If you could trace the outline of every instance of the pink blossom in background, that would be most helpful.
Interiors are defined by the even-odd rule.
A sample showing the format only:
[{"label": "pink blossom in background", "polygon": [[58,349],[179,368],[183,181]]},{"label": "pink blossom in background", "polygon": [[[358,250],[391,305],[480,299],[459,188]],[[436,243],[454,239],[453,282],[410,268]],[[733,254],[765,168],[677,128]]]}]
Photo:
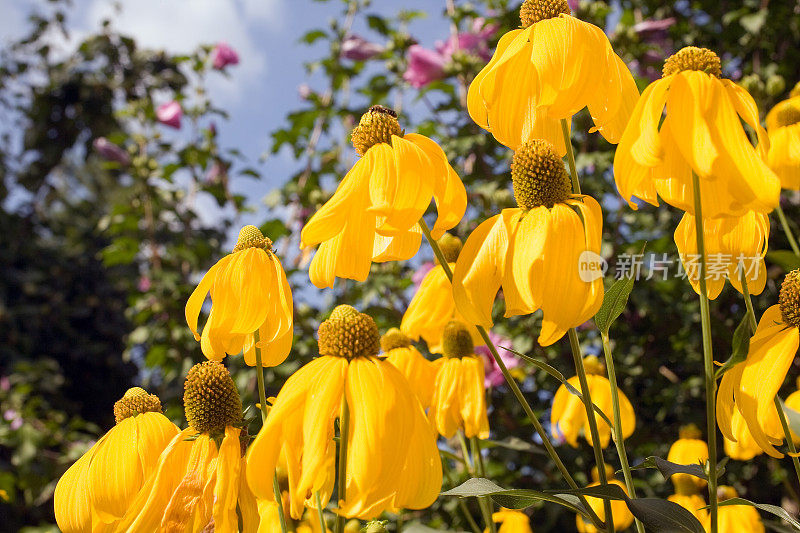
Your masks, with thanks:
[{"label": "pink blossom in background", "polygon": [[11,386],[9,378],[6,376],[2,376],[4,377],[0,377],[0,390],[6,391],[10,390]]},{"label": "pink blossom in background", "polygon": [[427,274],[435,267],[435,263],[431,261],[428,261],[423,263],[414,273],[412,276],[412,281],[414,284],[415,288],[418,288]]},{"label": "pink blossom in background", "polygon": [[349,34],[342,43],[341,48],[341,56],[347,59],[361,61],[368,60],[383,52],[385,48],[381,45],[368,41],[356,34]]},{"label": "pink blossom in background", "polygon": [[130,162],[130,158],[127,152],[122,148],[111,142],[104,137],[99,137],[93,140],[93,147],[95,151],[105,159],[109,161],[114,161],[119,163],[124,166],[128,165]]},{"label": "pink blossom in background", "polygon": [[488,40],[497,33],[499,29],[499,25],[495,24],[486,25],[485,19],[479,17],[474,20],[470,30],[466,32],[460,32],[455,37],[451,36],[445,43],[439,42],[436,45],[437,51],[441,54],[449,61],[454,53],[458,51],[477,56],[487,62],[491,57],[491,51],[488,45]]},{"label": "pink blossom in background", "polygon": [[[488,347],[484,345],[475,347],[475,353],[481,356],[484,362],[485,376],[485,385],[488,387],[495,387],[504,383],[505,379],[500,369],[497,365]],[[512,348],[511,340],[493,332],[489,332],[489,337],[492,342],[498,349],[498,353],[505,366],[510,370],[520,366],[520,361],[518,357],[511,352],[504,350],[501,346]]]},{"label": "pink blossom in background", "polygon": [[579,0],[567,0],[568,5],[570,9],[574,12],[578,9],[579,5]]},{"label": "pink blossom in background", "polygon": [[12,409],[7,409],[4,413],[4,419],[10,422],[9,426],[12,431],[19,429],[23,423],[23,419],[20,417],[18,412]]},{"label": "pink blossom in background", "polygon": [[160,106],[156,110],[156,117],[159,122],[167,126],[177,129],[181,128],[182,109],[180,105],[177,101],[171,101]]},{"label": "pink blossom in background", "polygon": [[407,69],[403,75],[403,79],[416,88],[420,88],[432,82],[444,77],[444,68],[449,59],[436,50],[430,50],[416,44],[410,47],[408,51],[408,65]]},{"label": "pink blossom in background", "polygon": [[676,23],[676,19],[673,17],[663,19],[642,21],[633,26],[633,31],[637,33],[641,36],[652,34],[660,34],[665,32]]},{"label": "pink blossom in background", "polygon": [[307,83],[303,83],[298,86],[298,94],[301,99],[306,100],[310,97],[313,91]]},{"label": "pink blossom in background", "polygon": [[206,174],[205,179],[206,183],[214,184],[219,182],[223,180],[227,174],[227,165],[220,160],[216,159],[211,166]]},{"label": "pink blossom in background", "polygon": [[214,68],[220,70],[229,65],[237,65],[239,62],[239,57],[236,51],[225,42],[219,42],[212,51],[212,62]]},{"label": "pink blossom in background", "polygon": [[140,292],[147,292],[151,287],[151,281],[148,277],[144,276],[143,276],[138,280],[137,287]]}]

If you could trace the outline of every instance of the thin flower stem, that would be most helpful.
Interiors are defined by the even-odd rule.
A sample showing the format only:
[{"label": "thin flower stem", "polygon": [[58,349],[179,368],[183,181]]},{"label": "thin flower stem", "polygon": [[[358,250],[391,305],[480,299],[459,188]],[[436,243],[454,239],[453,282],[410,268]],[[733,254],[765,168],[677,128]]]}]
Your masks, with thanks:
[{"label": "thin flower stem", "polygon": [[327,531],[327,526],[324,517],[323,508],[321,500],[321,495],[318,489],[315,493],[316,507],[319,521],[320,525],[320,531],[323,532]]},{"label": "thin flower stem", "polygon": [[572,184],[573,194],[581,194],[581,189],[577,173],[574,153],[571,141],[569,126],[567,119],[561,119],[561,123],[562,131],[567,152]]},{"label": "thin flower stem", "polygon": [[[540,438],[547,452],[571,489],[579,490],[580,488],[569,472],[550,441],[549,436],[543,427],[519,388],[518,384],[510,374],[506,366],[488,335],[487,329],[477,324],[476,328],[484,341],[510,389],[522,407]],[[426,222],[421,217],[419,224],[434,253],[448,278],[452,282],[453,274],[438,244],[432,237]],[[594,526],[599,529],[605,528],[603,522],[593,510],[584,496],[578,495],[580,500],[586,509]]]},{"label": "thin flower stem", "polygon": [[[481,453],[480,441],[474,436],[470,439],[472,451],[474,458],[473,463],[480,477],[486,478],[486,472]],[[493,507],[492,500],[488,497],[485,496],[480,498],[484,510],[486,523],[487,527],[491,533],[496,533],[496,526],[493,519]]]},{"label": "thin flower stem", "polygon": [[710,533],[718,533],[717,466],[716,412],[715,407],[716,383],[714,367],[709,305],[706,283],[707,268],[705,251],[701,196],[698,175],[693,170],[692,174],[697,248],[700,258],[700,270],[699,283],[701,320],[706,396],[707,433],[709,450],[708,483],[710,510]]},{"label": "thin flower stem", "polygon": [[[457,434],[465,461],[465,465],[469,474],[473,478],[477,476],[484,477],[484,474],[480,473],[481,471],[476,472],[477,463],[471,460],[471,456],[464,433],[458,429]],[[487,530],[493,525],[490,508],[486,506],[488,498],[484,496],[477,498],[480,510]]]},{"label": "thin flower stem", "polygon": [[[602,449],[600,442],[599,434],[596,417],[584,365],[579,341],[575,328],[570,328],[568,331],[569,340],[577,375],[578,375],[583,401],[587,416],[598,475],[601,485],[607,485],[608,483]],[[614,533],[612,509],[610,500],[604,499],[604,517],[607,533]]]},{"label": "thin flower stem", "polygon": [[[616,375],[612,352],[608,335],[601,332],[602,343],[611,391],[612,407],[614,427],[613,426],[614,439],[623,472],[625,482],[628,493],[631,498],[636,498],[636,492],[633,481],[625,447],[624,441],[619,403],[619,395]],[[645,533],[643,524],[635,517],[635,522],[638,533]]]},{"label": "thin flower stem", "polygon": [[[254,331],[254,346],[256,358],[257,384],[262,417],[262,425],[265,421],[268,413],[266,398],[263,372],[261,348],[259,346],[260,339],[259,330]],[[282,502],[281,492],[279,486],[277,471],[273,473],[273,489],[275,498],[278,508],[279,519],[282,533],[288,533],[287,525]]]},{"label": "thin flower stem", "polygon": [[[463,498],[457,498],[458,504],[468,523],[473,533],[482,533],[482,532],[472,516]],[[442,462],[444,475],[447,477],[449,483],[452,487],[456,484],[451,477],[451,473],[449,469],[448,461],[445,457]]]},{"label": "thin flower stem", "polygon": [[786,217],[780,205],[776,207],[777,214],[785,234],[794,253],[796,255],[800,258],[800,249],[796,240]]},{"label": "thin flower stem", "polygon": [[[774,403],[777,411],[790,453],[790,457],[799,483],[800,481],[800,459],[796,456],[797,450],[782,406],[777,394],[774,399]],[[744,266],[741,262],[739,269],[740,273],[740,281],[742,288],[742,292],[748,313],[751,330],[754,334],[757,326],[750,293],[746,281],[746,276]]]},{"label": "thin flower stem", "polygon": [[[341,412],[339,420],[339,448],[338,461],[337,488],[338,498],[340,502],[344,502],[346,495],[346,474],[347,452],[350,414],[348,405],[343,395],[342,401]],[[342,514],[338,514],[336,519],[334,533],[343,533],[346,519]]]}]

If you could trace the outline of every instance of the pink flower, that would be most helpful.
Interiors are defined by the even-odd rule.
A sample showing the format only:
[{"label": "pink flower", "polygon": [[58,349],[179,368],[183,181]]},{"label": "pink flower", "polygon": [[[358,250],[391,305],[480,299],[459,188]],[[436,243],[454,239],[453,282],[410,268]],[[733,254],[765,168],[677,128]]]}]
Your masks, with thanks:
[{"label": "pink flower", "polygon": [[4,413],[4,419],[10,422],[9,426],[12,431],[19,429],[23,423],[23,419],[19,416],[18,412],[12,409],[7,409]]},{"label": "pink flower", "polygon": [[362,61],[370,59],[384,51],[384,47],[378,44],[368,41],[356,34],[351,34],[346,37],[341,46],[341,56],[347,59]]},{"label": "pink flower", "polygon": [[445,57],[449,61],[454,53],[458,51],[481,57],[484,61],[488,61],[491,57],[491,53],[487,41],[499,30],[499,25],[495,24],[486,25],[485,20],[481,17],[474,19],[470,31],[458,33],[455,38],[451,36],[445,43],[438,42],[436,46],[437,51]]},{"label": "pink flower", "polygon": [[156,110],[156,117],[159,122],[167,126],[177,129],[181,128],[182,109],[179,103],[173,100],[160,106]]},{"label": "pink flower", "polygon": [[673,16],[665,19],[643,21],[633,26],[633,31],[641,35],[646,36],[651,33],[655,33],[659,34],[667,30],[676,23],[676,19]]},{"label": "pink flower", "polygon": [[[504,383],[505,379],[500,369],[497,365],[488,347],[484,345],[475,347],[475,353],[481,356],[484,362],[485,376],[485,385],[488,387],[495,387]],[[502,347],[512,348],[511,340],[495,333],[489,332],[490,339],[497,348],[501,359],[508,369],[517,368],[520,364],[519,358],[511,352],[504,349]]]},{"label": "pink flower", "polygon": [[310,86],[306,83],[303,83],[297,87],[298,95],[302,100],[306,100],[310,97],[313,92]]},{"label": "pink flower", "polygon": [[0,377],[0,390],[6,391],[10,390],[11,386],[10,380],[7,376],[4,376]]},{"label": "pink flower", "polygon": [[93,149],[106,160],[117,162],[126,167],[130,162],[129,154],[123,149],[110,141],[104,137],[99,137],[93,140]]},{"label": "pink flower", "polygon": [[408,66],[406,71],[403,75],[403,79],[416,88],[420,88],[432,82],[444,77],[444,68],[449,59],[438,51],[426,49],[419,45],[415,44],[410,47],[408,51]]},{"label": "pink flower", "polygon": [[414,283],[415,289],[419,287],[425,277],[434,267],[435,263],[431,261],[427,261],[422,264],[414,273],[412,276],[412,282]]},{"label": "pink flower", "polygon": [[205,179],[206,183],[215,184],[223,181],[227,174],[228,166],[223,162],[218,159],[216,159],[211,166],[206,174]]},{"label": "pink flower", "polygon": [[219,42],[212,51],[212,57],[213,67],[219,71],[229,65],[237,65],[239,62],[239,57],[236,51],[225,42]]},{"label": "pink flower", "polygon": [[579,5],[579,0],[568,0],[567,2],[569,7],[573,13],[578,9]]},{"label": "pink flower", "polygon": [[140,292],[147,292],[151,287],[151,281],[148,277],[144,276],[143,276],[138,280],[137,287]]}]

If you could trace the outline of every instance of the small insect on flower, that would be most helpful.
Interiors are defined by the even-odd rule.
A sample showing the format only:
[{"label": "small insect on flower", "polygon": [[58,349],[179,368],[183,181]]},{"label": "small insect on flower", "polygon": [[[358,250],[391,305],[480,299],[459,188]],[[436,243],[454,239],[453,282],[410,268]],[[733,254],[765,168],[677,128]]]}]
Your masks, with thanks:
[{"label": "small insect on flower", "polygon": [[287,461],[291,517],[298,520],[303,514],[304,506],[311,504],[318,490],[325,506],[331,493],[324,490],[335,477],[336,455],[335,420],[339,418],[340,442],[346,441],[345,497],[339,500],[337,513],[349,518],[373,519],[388,509],[423,509],[434,502],[441,488],[442,478],[441,464],[435,439],[421,406],[405,378],[392,364],[378,357],[380,336],[373,318],[347,305],[339,305],[319,327],[318,338],[320,356],[298,370],[286,381],[278,395],[261,430],[249,449],[247,457],[247,474],[249,485],[258,499],[274,501],[273,484],[268,472],[274,472],[282,451],[292,451]]},{"label": "small insect on flower", "polygon": [[766,116],[766,125],[769,138],[769,149],[767,157],[767,164],[778,176],[783,188],[795,190],[800,189],[800,94],[778,103]]},{"label": "small insect on flower", "polygon": [[[726,216],[742,216],[749,211],[766,214],[777,206],[780,190],[780,180],[761,158],[766,155],[769,142],[765,130],[760,126],[757,106],[747,90],[723,77],[719,57],[706,48],[686,47],[667,59],[663,68],[663,77],[649,85],[641,95],[619,143],[614,160],[614,177],[621,196],[636,210],[635,197],[658,206],[658,195],[669,204],[694,215],[693,173],[698,176],[703,216],[707,218]],[[758,140],[758,148],[752,147],[739,118],[755,130]]]},{"label": "small insect on flower", "polygon": [[65,533],[113,531],[117,523],[121,519],[156,466],[160,454],[178,433],[178,428],[161,413],[161,401],[137,386],[128,390],[114,406],[116,424],[65,472],[56,486],[54,497],[55,517],[60,530]]},{"label": "small insect on flower", "polygon": [[430,409],[428,416],[436,430],[446,438],[452,438],[460,428],[467,438],[477,437],[481,439],[489,438],[489,426],[488,422],[484,367],[483,360],[476,354],[470,332],[466,324],[458,321],[451,321],[445,327],[442,335],[443,353],[443,360],[438,366]]},{"label": "small insect on flower", "polygon": [[405,377],[424,409],[430,408],[438,365],[442,360],[438,359],[434,362],[429,361],[414,347],[410,339],[397,328],[391,328],[381,338],[380,344],[387,361],[393,365]]},{"label": "small insect on flower", "polygon": [[352,142],[360,158],[340,183],[334,194],[311,218],[301,232],[301,249],[320,244],[312,261],[309,274],[313,284],[318,287],[332,287],[336,277],[365,281],[372,263],[409,259],[419,250],[421,233],[418,223],[433,199],[437,204],[438,218],[430,233],[436,240],[460,221],[466,211],[466,193],[463,183],[450,165],[442,149],[431,139],[415,133],[403,133],[394,110],[377,105],[371,107],[361,118],[359,124],[352,132]]},{"label": "small insect on flower", "polygon": [[595,126],[589,132],[598,131],[611,143],[618,143],[639,95],[638,90],[629,69],[614,51],[602,29],[573,17],[567,0],[525,0],[520,9],[521,29],[515,29],[503,35],[491,60],[474,79],[468,90],[468,110],[471,118],[504,145],[516,151],[527,140],[542,138],[553,144],[557,153],[562,156],[567,152],[560,120],[569,119],[584,107],[588,108]]},{"label": "small insect on flower", "polygon": [[[271,239],[266,238],[256,226],[246,226],[241,229],[237,243],[232,252],[221,259],[206,273],[188,300],[185,309],[186,320],[196,340],[200,340],[203,353],[209,360],[220,361],[228,354],[236,354],[243,351],[245,363],[250,366],[257,365],[256,346],[261,349],[262,366],[277,366],[285,360],[291,349],[293,337],[293,303],[291,289],[280,261],[273,251]],[[212,309],[201,335],[198,334],[198,319],[204,300],[210,292]]]},{"label": "small insect on flower", "polygon": [[[585,411],[582,400],[571,392],[563,384],[556,390],[551,411],[551,429],[553,436],[557,438],[560,432],[572,447],[578,447],[577,438],[582,435],[590,445],[593,445]],[[606,366],[594,356],[588,356],[583,359],[590,395],[594,404],[608,417],[612,413],[611,392],[611,386],[609,381],[604,375]],[[623,438],[629,437],[635,429],[635,415],[632,405],[625,395],[619,390],[619,398]],[[603,449],[610,444],[611,428],[606,421],[598,416],[597,421],[600,441],[600,445]],[[576,389],[583,392],[578,376],[573,376],[567,382]]]},{"label": "small insect on flower", "polygon": [[547,141],[533,140],[522,145],[513,156],[511,171],[515,198],[519,207],[507,209],[483,222],[470,234],[456,262],[453,280],[453,294],[457,308],[468,322],[489,329],[492,325],[492,306],[498,291],[502,285],[505,302],[505,316],[528,315],[540,308],[543,312],[542,326],[538,341],[540,345],[547,346],[559,340],[569,328],[579,326],[594,316],[602,304],[604,292],[602,274],[587,276],[583,269],[586,253],[599,258],[602,230],[602,214],[599,204],[591,196],[571,194],[571,185],[563,161]]},{"label": "small insect on flower", "polygon": [[756,444],[771,457],[782,458],[783,454],[774,447],[784,442],[784,435],[774,400],[785,379],[800,344],[800,270],[794,270],[785,276],[780,291],[778,305],[773,305],[764,312],[751,339],[746,359],[727,371],[722,377],[717,397],[716,414],[720,430],[727,439],[736,442],[738,437],[733,426],[735,412],[739,413]]},{"label": "small insect on flower", "polygon": [[172,439],[158,458],[154,471],[118,524],[118,531],[163,531],[167,532],[202,531],[213,521],[214,532],[238,532],[237,504],[241,482],[242,446],[240,438],[242,430],[242,405],[239,394],[228,370],[218,361],[206,361],[191,367],[185,382],[183,401],[188,428],[180,432]]}]

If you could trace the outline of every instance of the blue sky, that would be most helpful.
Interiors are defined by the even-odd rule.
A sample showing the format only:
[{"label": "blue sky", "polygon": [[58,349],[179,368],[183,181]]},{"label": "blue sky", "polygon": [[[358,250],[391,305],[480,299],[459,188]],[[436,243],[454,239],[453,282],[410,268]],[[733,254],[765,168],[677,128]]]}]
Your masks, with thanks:
[{"label": "blue sky", "polygon": [[[296,164],[287,152],[272,156],[262,163],[258,160],[270,147],[269,132],[282,125],[285,114],[303,104],[297,93],[298,85],[308,81],[302,63],[319,57],[325,53],[321,46],[311,47],[299,43],[298,38],[311,28],[327,28],[330,19],[340,13],[343,3],[339,0],[321,3],[310,0],[122,0],[118,2],[107,0],[75,0],[68,20],[73,42],[99,27],[99,22],[110,15],[118,29],[135,37],[141,46],[165,49],[174,53],[188,52],[199,44],[226,41],[239,52],[241,63],[229,69],[230,79],[212,72],[211,94],[217,105],[230,112],[230,121],[220,127],[220,141],[224,147],[236,147],[247,156],[249,164],[257,167],[266,178],[260,182],[244,178],[236,180],[233,185],[236,191],[246,194],[253,205],[260,206],[260,199],[292,174]],[[402,9],[428,10],[428,17],[414,22],[409,29],[424,46],[432,47],[435,40],[446,39],[450,28],[442,17],[445,0],[376,0],[368,11],[391,15]],[[3,15],[0,19],[0,39],[3,43],[25,34],[28,28],[25,20],[32,10],[47,4],[42,0],[1,0]],[[375,38],[366,27],[362,18],[356,21],[353,31],[368,38]],[[262,206],[252,220],[263,220],[264,210]]]}]

